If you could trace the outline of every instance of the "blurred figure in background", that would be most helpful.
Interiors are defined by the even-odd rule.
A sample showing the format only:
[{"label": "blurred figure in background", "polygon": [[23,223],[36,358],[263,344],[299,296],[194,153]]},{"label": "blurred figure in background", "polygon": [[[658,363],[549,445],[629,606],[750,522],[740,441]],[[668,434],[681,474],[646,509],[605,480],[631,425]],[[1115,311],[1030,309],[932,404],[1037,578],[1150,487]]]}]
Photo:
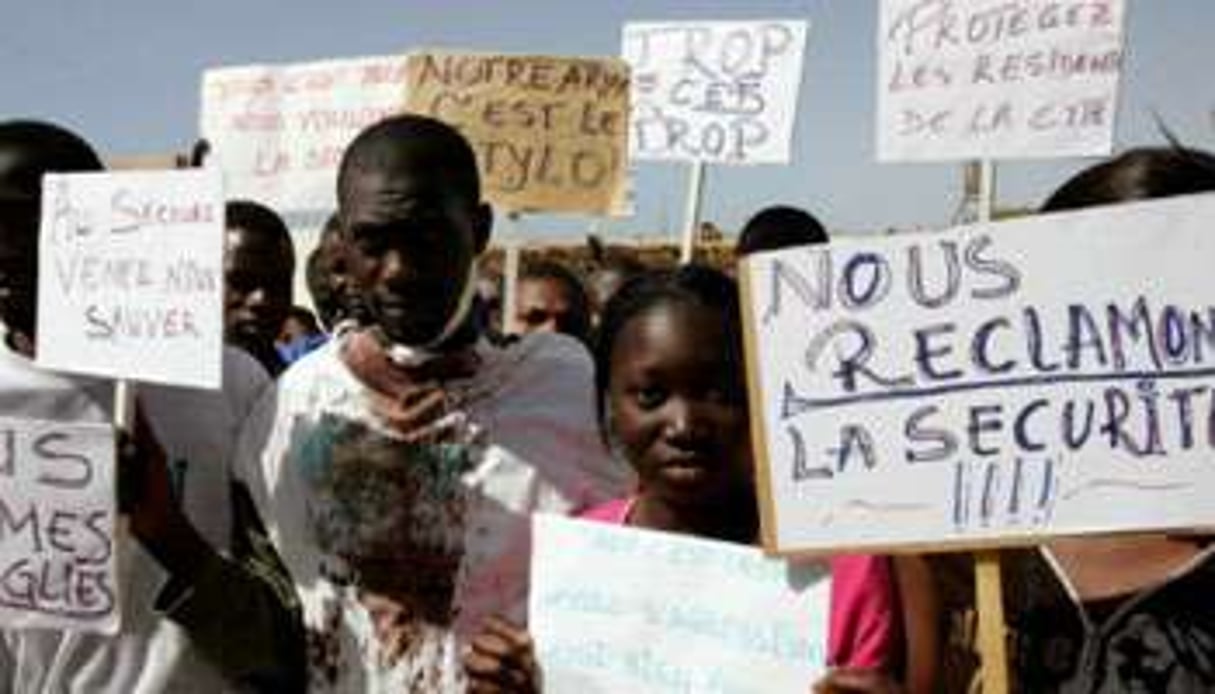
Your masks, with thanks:
[{"label": "blurred figure in background", "polygon": [[564,265],[553,261],[542,260],[525,264],[518,281],[515,311],[515,324],[521,333],[546,332],[566,334],[574,337],[585,344],[589,338],[591,326],[591,312],[590,299],[586,289],[575,273]]},{"label": "blurred figure in background", "polygon": [[238,200],[227,203],[225,218],[226,230],[224,267],[225,291],[225,341],[250,353],[272,376],[277,377],[287,366],[275,346],[292,305],[292,292],[295,263],[294,249],[287,226],[276,213],[263,205],[251,201]]}]

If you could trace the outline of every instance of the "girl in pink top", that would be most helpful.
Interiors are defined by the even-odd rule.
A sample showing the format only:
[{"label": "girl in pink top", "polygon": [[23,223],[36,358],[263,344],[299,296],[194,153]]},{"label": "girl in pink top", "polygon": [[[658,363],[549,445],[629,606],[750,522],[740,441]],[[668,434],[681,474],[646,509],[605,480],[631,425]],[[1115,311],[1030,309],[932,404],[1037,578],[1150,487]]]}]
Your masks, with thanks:
[{"label": "girl in pink top", "polygon": [[[602,431],[613,451],[632,465],[638,477],[637,494],[590,510],[584,518],[753,545],[759,533],[742,362],[738,299],[735,284],[719,271],[689,265],[674,271],[643,274],[621,288],[605,307],[595,348],[597,393]],[[888,673],[902,646],[894,587],[887,559],[855,556],[833,558],[829,658],[834,670],[814,687],[825,692],[882,692],[897,689]],[[536,691],[538,679],[526,634],[499,622],[476,639],[466,662],[473,691]]]}]

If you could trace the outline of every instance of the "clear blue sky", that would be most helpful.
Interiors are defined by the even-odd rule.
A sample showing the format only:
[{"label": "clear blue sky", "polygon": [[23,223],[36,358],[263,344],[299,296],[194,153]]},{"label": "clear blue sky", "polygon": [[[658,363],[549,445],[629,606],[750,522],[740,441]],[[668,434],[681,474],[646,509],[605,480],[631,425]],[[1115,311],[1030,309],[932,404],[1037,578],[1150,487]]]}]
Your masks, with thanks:
[{"label": "clear blue sky", "polygon": [[[35,0],[10,9],[0,27],[0,117],[45,117],[78,129],[107,155],[160,152],[187,147],[196,135],[200,73],[206,67],[392,53],[425,46],[565,54],[618,54],[621,23],[632,20],[693,18],[702,19],[805,18],[811,22],[792,165],[709,169],[704,216],[731,230],[762,205],[779,202],[809,207],[834,229],[869,230],[894,225],[945,225],[957,202],[960,174],[957,165],[879,165],[874,161],[875,55],[877,0],[675,0],[581,2],[577,0],[325,0],[113,0]],[[1210,0],[1128,0],[1128,55],[1115,146],[1161,142],[1150,113],[1157,112],[1184,142],[1215,149],[1215,80],[1215,3]],[[639,168],[637,216],[605,228],[652,233],[677,227],[682,217],[685,170],[681,165],[642,163]],[[1001,166],[999,197],[1003,205],[1035,205],[1066,175],[1085,163],[1075,159]],[[588,221],[577,217],[527,221],[548,231],[584,232]]]}]

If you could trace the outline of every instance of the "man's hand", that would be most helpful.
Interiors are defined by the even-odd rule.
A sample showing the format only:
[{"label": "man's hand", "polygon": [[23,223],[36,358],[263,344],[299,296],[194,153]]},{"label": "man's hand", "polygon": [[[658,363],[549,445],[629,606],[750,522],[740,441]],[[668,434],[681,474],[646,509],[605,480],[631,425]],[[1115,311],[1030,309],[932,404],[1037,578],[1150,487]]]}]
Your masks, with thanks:
[{"label": "man's hand", "polygon": [[461,404],[446,385],[450,381],[468,378],[475,373],[479,360],[472,348],[439,356],[416,367],[406,368],[393,363],[388,357],[382,345],[367,331],[352,335],[342,355],[343,360],[355,375],[368,389],[371,406],[378,416],[410,443],[440,443],[450,441],[458,432],[464,421],[459,414]]}]

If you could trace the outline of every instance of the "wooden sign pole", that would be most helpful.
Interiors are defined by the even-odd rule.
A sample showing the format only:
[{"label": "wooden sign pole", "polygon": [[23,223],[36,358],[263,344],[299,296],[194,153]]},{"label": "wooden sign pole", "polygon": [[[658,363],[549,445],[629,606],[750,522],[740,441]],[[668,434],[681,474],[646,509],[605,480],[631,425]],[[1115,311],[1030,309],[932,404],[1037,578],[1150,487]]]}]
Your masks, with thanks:
[{"label": "wooden sign pole", "polygon": [[976,606],[978,618],[978,642],[981,658],[982,690],[984,694],[1007,694],[1009,690],[1009,680],[1004,608],[1002,598],[1002,581],[1000,563],[1000,554],[998,550],[987,550],[975,553]]},{"label": "wooden sign pole", "polygon": [[[986,550],[975,553],[975,590],[978,621],[978,643],[981,656],[982,691],[986,694],[1007,694],[1009,690],[1009,680],[1007,649],[1000,557],[999,550]],[[985,223],[992,220],[995,197],[995,168],[991,160],[982,160],[980,168],[980,193],[978,203],[979,221]]]},{"label": "wooden sign pole", "polygon": [[115,382],[113,414],[113,425],[133,436],[135,397],[135,386],[129,379],[120,379]]},{"label": "wooden sign pole", "polygon": [[505,335],[514,334],[521,327],[516,323],[517,293],[518,276],[520,271],[521,243],[517,235],[520,230],[521,225],[519,213],[508,213],[509,229],[508,236],[503,246],[504,256],[502,274],[502,330]]},{"label": "wooden sign pole", "polygon": [[692,163],[689,175],[685,212],[684,228],[680,246],[680,264],[689,264],[693,259],[697,233],[699,225],[705,166],[704,161],[697,161]]}]

